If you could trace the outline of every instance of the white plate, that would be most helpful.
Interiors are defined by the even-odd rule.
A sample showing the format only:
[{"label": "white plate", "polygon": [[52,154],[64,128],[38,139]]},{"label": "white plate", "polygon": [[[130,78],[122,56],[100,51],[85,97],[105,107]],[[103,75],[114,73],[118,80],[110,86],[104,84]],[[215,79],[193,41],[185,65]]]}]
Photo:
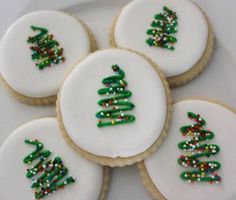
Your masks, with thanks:
[{"label": "white plate", "polygon": [[[216,46],[213,58],[206,70],[199,77],[188,84],[179,88],[173,90],[173,99],[176,100],[190,96],[203,96],[220,100],[236,108],[236,28],[235,24],[236,14],[235,10],[236,4],[235,0],[227,0],[227,2],[223,0],[195,0],[207,13],[213,24],[216,36]],[[87,23],[94,33],[98,42],[99,48],[108,48],[108,35],[110,26],[113,18],[117,13],[129,0],[49,0],[21,0],[19,5],[19,0],[11,0],[5,1],[1,0],[0,17],[1,21],[0,28],[0,35],[2,35],[6,29],[16,18],[25,13],[40,9],[58,9],[63,10],[78,16]],[[5,91],[0,84],[0,146],[11,132],[19,126],[28,121],[45,116],[51,116],[55,115],[55,106],[41,107],[31,106],[25,105],[17,101]],[[107,200],[151,200],[150,196],[143,186],[136,167],[132,166],[133,167],[118,168],[114,170],[110,189]]]}]

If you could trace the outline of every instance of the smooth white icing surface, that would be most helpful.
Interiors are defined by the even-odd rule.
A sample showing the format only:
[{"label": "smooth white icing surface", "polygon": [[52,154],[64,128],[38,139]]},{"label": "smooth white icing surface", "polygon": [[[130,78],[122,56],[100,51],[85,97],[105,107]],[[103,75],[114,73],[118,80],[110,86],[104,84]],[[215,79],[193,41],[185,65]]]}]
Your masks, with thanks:
[{"label": "smooth white icing surface", "polygon": [[[119,47],[134,49],[145,54],[155,61],[166,74],[169,77],[182,74],[192,68],[202,56],[207,44],[208,32],[208,27],[204,15],[197,6],[188,0],[177,0],[179,1],[171,0],[134,0],[123,9],[119,16],[116,24],[114,33],[116,42]],[[150,28],[155,15],[162,12],[165,5],[177,13],[178,19],[178,32],[172,35],[178,39],[178,42],[174,45],[176,50],[172,51],[162,48],[151,47],[145,43],[148,36],[147,37],[146,31]]]},{"label": "smooth white icing surface", "polygon": [[[93,200],[98,199],[103,181],[103,168],[100,166],[90,162],[78,155],[66,142],[60,134],[55,118],[45,118],[30,122],[22,126],[15,131],[13,133],[4,143],[0,150],[0,188],[1,186],[0,195],[0,200],[11,200],[20,199],[29,200],[33,199],[34,191],[31,187],[31,179],[26,179],[26,173],[27,165],[23,162],[23,158],[35,150],[33,145],[25,144],[24,139],[37,139],[43,143],[45,150],[52,150],[54,154],[60,156],[64,164],[68,168],[69,172],[68,175],[71,175],[76,178],[76,182],[68,185],[63,189],[56,192],[52,195],[45,198],[49,200],[86,200],[90,199]],[[53,159],[53,156],[49,157]]]},{"label": "smooth white icing surface", "polygon": [[[145,162],[146,167],[153,182],[161,193],[169,200],[200,200],[207,200],[211,199],[218,200],[234,200],[236,192],[236,179],[234,174],[236,167],[236,151],[235,146],[236,114],[220,105],[205,101],[197,100],[189,100],[176,103],[173,108],[173,116],[168,137],[159,149],[159,151],[155,153],[148,159]],[[212,144],[217,144],[220,148],[220,152],[214,156],[205,159],[210,160],[214,160],[220,162],[222,165],[221,169],[215,172],[222,178],[222,182],[218,184],[213,184],[198,182],[190,184],[180,178],[180,174],[188,168],[181,167],[177,162],[178,157],[185,153],[178,148],[177,144],[186,139],[180,134],[179,128],[185,125],[192,124],[193,121],[186,116],[189,111],[200,114],[206,121],[206,128],[214,132],[215,137],[207,143]]]},{"label": "smooth white icing surface", "polygon": [[[159,136],[161,132],[165,122],[167,106],[165,90],[161,80],[156,72],[149,62],[142,57],[134,53],[125,50],[113,49],[104,50],[91,54],[84,60],[78,64],[65,81],[62,88],[60,98],[60,108],[65,128],[69,135],[76,144],[83,149],[91,153],[96,155],[116,158],[117,157],[129,157],[142,152],[149,148],[156,140]],[[128,100],[136,106],[132,111],[124,113],[135,115],[136,119],[134,123],[100,128],[97,127],[98,120],[95,115],[101,108],[97,103],[100,99],[106,98],[106,96],[98,96],[97,90],[105,87],[102,83],[102,79],[109,76],[114,75],[111,65],[118,64],[124,71],[126,75],[125,79],[128,83],[127,89],[131,91],[134,95]]]},{"label": "smooth white icing surface", "polygon": [[[16,91],[24,95],[31,97],[45,97],[55,95],[66,74],[79,60],[90,52],[90,42],[89,37],[85,29],[77,19],[62,12],[54,11],[37,11],[25,15],[16,20],[7,30],[0,43],[0,73],[10,86]],[[67,60],[65,62],[42,70],[37,69],[34,62],[31,58],[32,51],[28,48],[31,46],[27,42],[28,37],[36,34],[36,32],[32,31],[30,27],[32,25],[48,28],[49,34],[54,34],[54,39],[58,41],[60,45],[64,50],[64,56]]]}]

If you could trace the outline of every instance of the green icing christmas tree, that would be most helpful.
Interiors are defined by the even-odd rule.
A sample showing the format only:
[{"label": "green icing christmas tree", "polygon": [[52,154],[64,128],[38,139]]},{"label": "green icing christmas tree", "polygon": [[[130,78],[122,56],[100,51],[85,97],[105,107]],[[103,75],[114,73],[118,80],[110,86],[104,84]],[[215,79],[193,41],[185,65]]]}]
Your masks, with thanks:
[{"label": "green icing christmas tree", "polygon": [[[60,189],[63,189],[66,185],[71,184],[75,182],[75,179],[72,177],[66,177],[68,173],[68,170],[64,165],[60,157],[56,157],[52,159],[49,159],[50,156],[52,152],[48,150],[43,150],[43,144],[37,140],[25,140],[25,143],[28,144],[35,146],[35,150],[30,154],[25,157],[23,161],[27,164],[32,164],[31,168],[27,169],[26,177],[30,179],[33,178],[31,188],[35,189],[35,199],[41,199],[55,192]],[[32,163],[34,162],[35,164]]]},{"label": "green icing christmas tree", "polygon": [[193,138],[182,142],[178,144],[179,148],[184,151],[189,153],[187,155],[183,155],[178,159],[178,163],[182,166],[189,168],[189,167],[194,169],[191,171],[186,171],[181,174],[181,178],[189,182],[193,182],[197,181],[213,183],[213,182],[218,183],[221,181],[221,177],[214,172],[221,168],[221,164],[216,161],[206,161],[206,159],[202,159],[202,162],[200,159],[204,157],[208,158],[218,153],[220,150],[219,146],[214,144],[210,144],[204,143],[214,138],[214,133],[209,130],[205,130],[206,121],[198,115],[188,111],[188,117],[196,122],[194,124],[181,127],[180,130],[183,136],[187,136]]},{"label": "green icing christmas tree", "polygon": [[133,103],[129,102],[127,98],[131,97],[132,96],[132,92],[128,90],[126,90],[127,84],[127,82],[123,79],[125,78],[125,74],[121,68],[117,65],[113,65],[112,70],[117,74],[103,79],[102,82],[106,87],[98,90],[98,94],[101,95],[107,95],[107,98],[103,99],[98,102],[98,105],[102,106],[104,109],[96,113],[96,117],[100,120],[99,121],[97,125],[99,127],[119,125],[135,122],[135,118],[134,116],[129,114],[126,114],[123,112],[132,110],[135,106]]},{"label": "green icing christmas tree", "polygon": [[52,39],[55,37],[53,35],[49,34],[47,29],[35,26],[31,26],[32,31],[39,31],[39,33],[33,37],[29,37],[27,41],[29,43],[33,45],[29,48],[32,50],[32,60],[36,62],[36,66],[41,70],[45,68],[45,67],[49,67],[60,63],[65,61],[65,59],[62,54],[63,54],[63,48],[59,48],[59,44],[56,40]]},{"label": "green icing christmas tree", "polygon": [[150,46],[160,47],[165,48],[171,50],[175,50],[175,47],[173,46],[177,41],[177,39],[173,36],[172,35],[177,32],[177,28],[178,22],[177,23],[178,18],[175,12],[166,7],[163,8],[164,13],[160,13],[156,15],[155,14],[155,19],[151,24],[151,29],[148,30],[147,33],[149,37],[146,41],[146,43]]}]

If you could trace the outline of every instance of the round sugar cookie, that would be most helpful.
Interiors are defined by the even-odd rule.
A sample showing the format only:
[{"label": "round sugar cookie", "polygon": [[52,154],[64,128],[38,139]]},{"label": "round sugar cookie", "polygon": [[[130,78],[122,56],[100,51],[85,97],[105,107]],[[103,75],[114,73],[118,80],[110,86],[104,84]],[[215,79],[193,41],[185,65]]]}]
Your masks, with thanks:
[{"label": "round sugar cookie", "polygon": [[163,75],[155,64],[150,60],[137,53],[122,49],[108,49],[99,51],[91,54],[77,65],[67,77],[58,95],[57,108],[57,117],[63,134],[66,139],[80,154],[93,161],[103,165],[116,166],[130,165],[147,157],[161,144],[166,134],[171,113],[170,92],[166,81]]},{"label": "round sugar cookie", "polygon": [[[85,200],[89,199],[94,200],[101,200],[105,198],[109,183],[109,170],[93,163],[81,157],[68,145],[60,134],[57,126],[57,122],[55,118],[43,118],[25,124],[13,132],[1,147],[0,152],[0,184],[1,188],[0,193],[0,199],[14,200],[19,199],[29,200],[34,199],[63,200],[76,200],[78,199]],[[39,171],[33,169],[32,167],[41,160],[45,160],[38,167]],[[40,179],[43,174],[49,174],[48,177],[49,181]],[[41,183],[42,185],[37,185],[37,183]],[[58,176],[60,179],[56,180]],[[35,153],[30,154],[35,151]]]},{"label": "round sugar cookie", "polygon": [[210,100],[191,99],[180,101],[173,105],[173,115],[167,139],[165,141],[158,151],[149,158],[139,164],[140,173],[143,179],[144,184],[155,199],[182,200],[206,200],[210,199],[219,200],[231,200],[235,199],[236,189],[236,180],[234,174],[236,166],[236,161],[235,154],[236,154],[234,134],[236,127],[236,112],[224,105],[215,101]]},{"label": "round sugar cookie", "polygon": [[3,36],[0,43],[0,72],[3,82],[6,87],[15,97],[23,102],[31,104],[48,104],[55,103],[58,90],[66,75],[76,63],[91,52],[95,50],[95,41],[91,32],[85,24],[75,17],[60,11],[41,10],[26,14],[18,19],[11,25]]},{"label": "round sugar cookie", "polygon": [[212,27],[206,15],[196,4],[189,0],[181,0],[177,1],[169,0],[135,0],[126,5],[115,19],[110,35],[110,44],[114,47],[128,48],[142,53],[151,58],[161,69],[166,75],[170,86],[179,86],[189,81],[198,75],[204,68],[207,64],[212,54],[213,50],[214,39]]}]

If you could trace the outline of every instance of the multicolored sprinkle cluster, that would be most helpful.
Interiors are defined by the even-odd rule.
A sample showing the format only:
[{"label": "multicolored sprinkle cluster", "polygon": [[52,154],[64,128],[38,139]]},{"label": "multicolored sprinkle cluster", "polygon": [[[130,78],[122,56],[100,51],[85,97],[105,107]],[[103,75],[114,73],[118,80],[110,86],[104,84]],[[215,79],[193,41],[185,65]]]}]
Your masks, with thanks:
[{"label": "multicolored sprinkle cluster", "polygon": [[32,31],[40,31],[37,35],[28,38],[27,42],[31,44],[33,44],[30,48],[33,52],[31,58],[32,56],[32,60],[36,62],[36,66],[41,70],[45,68],[45,67],[49,67],[60,63],[65,61],[65,59],[62,54],[63,54],[63,48],[59,48],[59,43],[55,40],[53,39],[54,35],[49,35],[47,29],[35,26],[31,26]]},{"label": "multicolored sprinkle cluster", "polygon": [[118,75],[111,76],[103,79],[102,82],[106,87],[98,90],[98,94],[101,95],[107,95],[108,97],[99,101],[98,105],[102,106],[105,109],[96,113],[96,116],[99,120],[97,126],[100,127],[118,125],[134,122],[136,118],[132,115],[128,114],[124,114],[124,111],[128,111],[133,109],[135,106],[134,104],[129,102],[127,98],[132,96],[132,92],[128,90],[124,89],[127,87],[127,82],[124,80],[125,74],[120,68],[118,65],[113,65],[112,67],[113,71]]},{"label": "multicolored sprinkle cluster", "polygon": [[162,13],[155,15],[155,19],[151,24],[151,29],[148,30],[147,33],[149,37],[146,41],[146,43],[150,46],[160,47],[165,48],[171,50],[175,50],[175,47],[173,46],[177,41],[177,39],[173,36],[170,35],[176,33],[177,33],[177,29],[178,21],[177,23],[178,18],[175,12],[166,7],[163,8],[164,13]]},{"label": "multicolored sprinkle cluster", "polygon": [[[52,152],[48,150],[43,150],[43,144],[37,140],[25,140],[26,145],[27,144],[34,145],[36,149],[30,154],[25,157],[23,161],[27,164],[32,164],[35,160],[39,160],[31,168],[27,169],[26,177],[31,178],[35,177],[32,181],[32,185],[31,186],[35,191],[35,199],[41,199],[55,192],[59,189],[62,189],[67,185],[75,182],[75,178],[71,177],[69,177],[65,178],[68,173],[68,169],[64,166],[62,161],[60,157],[56,157],[50,160],[48,159],[50,156]],[[37,177],[34,176],[38,175]]]},{"label": "multicolored sprinkle cluster", "polygon": [[209,130],[204,130],[206,123],[204,119],[197,115],[191,112],[188,112],[188,117],[196,122],[192,125],[189,125],[181,127],[180,130],[183,136],[189,136],[193,138],[179,143],[178,145],[181,150],[188,152],[188,154],[180,156],[178,160],[179,164],[185,167],[191,167],[195,169],[192,171],[186,171],[181,174],[181,178],[189,182],[199,181],[213,183],[213,182],[217,183],[221,182],[221,177],[214,172],[221,168],[221,164],[216,161],[200,161],[199,158],[204,157],[208,158],[213,155],[217,154],[220,150],[219,146],[212,144],[201,144],[201,142],[210,140],[214,138],[214,133]]}]

